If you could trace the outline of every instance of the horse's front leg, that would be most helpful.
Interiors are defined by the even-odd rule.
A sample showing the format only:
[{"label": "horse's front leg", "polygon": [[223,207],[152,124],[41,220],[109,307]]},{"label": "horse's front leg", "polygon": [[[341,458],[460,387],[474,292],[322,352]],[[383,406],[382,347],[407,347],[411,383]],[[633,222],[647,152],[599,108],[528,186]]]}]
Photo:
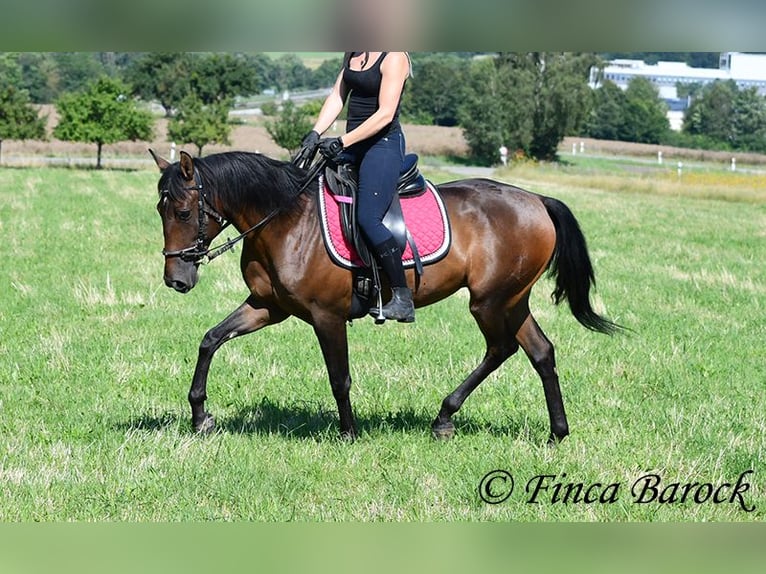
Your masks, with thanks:
[{"label": "horse's front leg", "polygon": [[351,382],[349,367],[347,334],[345,319],[333,316],[314,321],[314,330],[320,344],[328,373],[333,394],[338,407],[341,434],[344,438],[353,439],[357,436],[356,425],[350,402],[349,393]]},{"label": "horse's front leg", "polygon": [[207,398],[206,391],[208,372],[214,354],[224,343],[234,338],[251,333],[264,327],[284,320],[288,315],[280,310],[266,306],[250,296],[245,302],[216,326],[206,333],[200,345],[198,358],[188,398],[192,412],[192,422],[195,429],[200,432],[210,432],[215,428],[215,422],[213,416],[204,410],[204,403]]}]

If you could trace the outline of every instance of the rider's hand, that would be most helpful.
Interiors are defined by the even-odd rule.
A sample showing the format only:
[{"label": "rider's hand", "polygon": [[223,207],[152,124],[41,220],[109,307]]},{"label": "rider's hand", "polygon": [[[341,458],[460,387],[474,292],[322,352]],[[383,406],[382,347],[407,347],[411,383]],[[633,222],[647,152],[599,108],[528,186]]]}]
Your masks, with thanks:
[{"label": "rider's hand", "polygon": [[344,147],[342,140],[339,136],[335,138],[325,138],[320,140],[319,145],[319,151],[327,159],[333,160],[343,151]]},{"label": "rider's hand", "polygon": [[314,130],[312,130],[304,137],[301,143],[301,147],[312,149],[314,147],[319,143],[320,139],[320,135]]},{"label": "rider's hand", "polygon": [[307,168],[314,155],[317,146],[320,140],[320,135],[314,129],[303,138],[299,149],[293,158],[292,162],[302,168]]}]

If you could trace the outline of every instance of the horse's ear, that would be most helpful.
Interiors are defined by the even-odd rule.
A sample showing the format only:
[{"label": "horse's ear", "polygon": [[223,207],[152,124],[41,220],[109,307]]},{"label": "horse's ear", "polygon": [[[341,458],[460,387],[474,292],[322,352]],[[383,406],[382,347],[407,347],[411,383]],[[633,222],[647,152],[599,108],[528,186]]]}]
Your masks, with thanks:
[{"label": "horse's ear", "polygon": [[153,149],[149,148],[149,152],[157,165],[160,171],[163,172],[170,166],[170,162],[165,159],[157,154]]},{"label": "horse's ear", "polygon": [[193,160],[191,156],[185,151],[180,151],[180,164],[182,176],[188,181],[193,179],[194,175],[194,171]]}]

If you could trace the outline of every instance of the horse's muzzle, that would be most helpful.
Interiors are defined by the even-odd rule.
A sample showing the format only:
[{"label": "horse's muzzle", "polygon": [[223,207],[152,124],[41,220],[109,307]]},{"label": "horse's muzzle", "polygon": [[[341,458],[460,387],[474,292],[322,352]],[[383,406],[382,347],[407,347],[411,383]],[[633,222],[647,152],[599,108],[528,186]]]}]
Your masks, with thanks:
[{"label": "horse's muzzle", "polygon": [[184,281],[172,280],[171,278],[165,277],[165,285],[181,293],[185,293],[189,292],[192,288],[192,286],[188,284],[183,282]]},{"label": "horse's muzzle", "polygon": [[196,285],[198,278],[197,265],[173,265],[171,270],[166,267],[164,278],[165,285],[180,293],[187,293]]}]

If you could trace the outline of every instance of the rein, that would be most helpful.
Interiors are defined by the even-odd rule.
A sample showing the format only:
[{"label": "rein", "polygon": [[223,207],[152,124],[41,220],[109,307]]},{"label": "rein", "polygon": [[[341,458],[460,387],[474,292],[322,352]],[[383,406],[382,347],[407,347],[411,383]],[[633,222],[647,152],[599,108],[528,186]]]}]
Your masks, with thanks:
[{"label": "rein", "polygon": [[[204,194],[202,182],[198,172],[195,167],[194,174],[195,185],[183,188],[188,191],[196,190],[198,194],[198,233],[195,245],[179,250],[170,251],[163,249],[162,254],[166,259],[177,257],[186,262],[201,263],[206,258],[208,263],[225,252],[230,250],[250,233],[264,227],[278,214],[279,209],[274,209],[260,221],[233,239],[228,239],[222,244],[214,248],[206,247],[210,241],[207,237],[207,221],[206,216],[212,217],[221,227],[221,231],[232,224],[216,211],[214,207]],[[168,195],[167,190],[163,190],[162,195]]]}]

